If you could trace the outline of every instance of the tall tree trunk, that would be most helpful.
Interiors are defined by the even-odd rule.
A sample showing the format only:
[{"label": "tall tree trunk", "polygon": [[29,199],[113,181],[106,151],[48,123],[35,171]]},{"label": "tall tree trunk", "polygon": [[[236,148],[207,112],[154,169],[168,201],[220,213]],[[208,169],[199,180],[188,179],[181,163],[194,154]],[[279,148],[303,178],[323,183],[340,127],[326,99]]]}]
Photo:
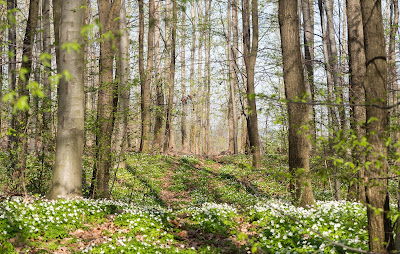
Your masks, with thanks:
[{"label": "tall tree trunk", "polygon": [[[314,5],[312,0],[301,0],[301,4],[303,16],[304,41],[305,63],[307,75],[307,82],[310,89],[311,95],[311,100],[314,101],[315,97],[314,72]],[[313,141],[315,142],[317,134],[316,133],[316,121],[315,117],[316,113],[313,105],[312,116],[313,121],[312,124],[312,133]]]},{"label": "tall tree trunk", "polygon": [[191,12],[192,34],[191,55],[190,76],[190,97],[191,103],[192,109],[191,107],[190,128],[190,151],[191,153],[195,153],[195,110],[196,100],[195,83],[194,85],[195,79],[195,70],[194,66],[195,66],[194,60],[195,62],[196,44],[196,10],[195,1],[192,1],[191,6]]},{"label": "tall tree trunk", "polygon": [[229,130],[229,152],[233,154],[238,154],[238,144],[237,140],[238,132],[238,124],[237,101],[237,96],[236,98],[237,90],[237,77],[235,68],[236,60],[236,56],[234,50],[232,46],[232,29],[233,25],[231,12],[232,6],[231,1],[228,1],[228,41],[227,39],[228,45],[228,56],[229,78],[228,82],[229,86],[228,116]]},{"label": "tall tree trunk", "polygon": [[187,9],[183,8],[182,13],[182,30],[181,57],[181,85],[182,95],[181,99],[182,105],[181,128],[182,140],[181,139],[182,151],[186,152],[188,148],[187,126],[186,121],[187,123],[187,104],[188,100],[186,92],[186,68],[185,64],[186,64],[185,58],[186,34],[186,10]]},{"label": "tall tree trunk", "polygon": [[114,125],[115,101],[114,102],[115,92],[113,74],[113,67],[115,51],[116,46],[112,36],[118,29],[119,24],[118,20],[121,2],[120,0],[116,0],[112,2],[109,0],[99,0],[98,5],[99,17],[102,28],[100,31],[102,35],[107,34],[100,43],[100,87],[98,93],[98,109],[97,120],[98,128],[96,138],[97,151],[96,152],[96,167],[93,173],[95,177],[95,188],[90,195],[100,198],[105,198],[109,197],[109,185],[111,162],[111,139]]},{"label": "tall tree trunk", "polygon": [[121,34],[120,38],[119,47],[119,55],[118,59],[120,64],[119,87],[119,99],[118,114],[121,120],[119,121],[118,130],[118,135],[116,145],[115,144],[118,159],[117,164],[119,168],[126,168],[126,159],[125,155],[128,144],[127,140],[128,128],[128,124],[130,89],[129,81],[130,75],[130,58],[129,51],[130,47],[129,40],[129,34],[127,26],[126,7],[125,0],[121,0],[121,6],[119,14],[119,29]]},{"label": "tall tree trunk", "polygon": [[[16,58],[17,54],[16,49],[16,22],[17,2],[16,0],[7,0],[7,10],[9,13],[7,16],[9,28],[8,31],[8,53],[9,51],[8,58],[8,73],[9,87],[11,91],[16,91]],[[12,168],[16,168],[17,159],[16,158],[16,149],[17,151],[16,142],[16,132],[15,134],[17,120],[16,119],[16,115],[12,113],[10,127],[10,133],[8,137],[8,149],[10,158],[11,166]]]},{"label": "tall tree trunk", "polygon": [[160,2],[156,1],[155,6],[155,14],[154,23],[156,31],[155,32],[155,74],[156,96],[156,117],[154,127],[154,132],[153,151],[160,151],[162,142],[163,135],[162,130],[164,119],[164,97],[163,84],[160,71],[161,65],[160,42],[160,10],[161,6]]},{"label": "tall tree trunk", "polygon": [[296,192],[296,196],[300,201],[300,205],[304,207],[314,204],[314,199],[309,172],[310,141],[307,137],[307,132],[300,127],[309,124],[309,115],[311,110],[311,106],[306,104],[301,104],[291,103],[298,98],[308,98],[307,91],[301,59],[299,31],[299,20],[298,20],[296,0],[281,0],[279,3],[279,20],[282,45],[283,64],[285,88],[285,94],[288,101],[289,129],[289,168],[292,174],[293,178],[296,178],[296,187],[291,189]]},{"label": "tall tree trunk", "polygon": [[211,77],[210,68],[210,62],[211,40],[211,27],[210,20],[211,12],[210,14],[211,4],[211,0],[204,0],[205,10],[205,29],[206,27],[205,36],[205,71],[204,92],[205,96],[204,97],[205,102],[204,103],[204,118],[203,131],[204,135],[203,146],[203,151],[205,155],[209,155],[210,143],[209,137],[210,133],[210,86],[211,80],[210,82]]},{"label": "tall tree trunk", "polygon": [[[140,151],[144,153],[149,153],[150,131],[150,83],[151,79],[147,83],[147,75],[144,69],[144,11],[143,0],[138,0],[139,6],[139,70],[141,90],[141,122],[142,126],[141,131],[141,136]],[[149,57],[148,62],[149,64]]]},{"label": "tall tree trunk", "polygon": [[[349,50],[350,86],[350,102],[353,104],[357,104],[361,105],[365,104],[364,78],[366,71],[365,62],[364,39],[360,1],[361,0],[347,0],[348,39]],[[357,174],[359,181],[351,185],[352,186],[349,191],[349,198],[358,200],[365,203],[365,188],[363,183],[365,158],[364,152],[361,147],[355,147],[352,152],[353,163],[358,170]],[[363,126],[366,120],[366,114],[365,107],[359,106],[352,106],[351,111],[351,127],[359,141],[365,136],[365,130]]]},{"label": "tall tree trunk", "polygon": [[[62,72],[68,71],[72,78],[68,80],[64,77],[60,80],[59,89],[58,123],[56,143],[56,156],[50,190],[48,194],[48,198],[55,199],[59,197],[64,198],[72,198],[82,195],[82,167],[84,124],[84,61],[82,47],[77,50],[61,50],[60,53],[64,60],[60,62],[59,70]],[[82,37],[80,33],[84,23],[84,9],[80,7],[86,3],[82,0],[75,1],[63,1],[61,9],[60,40],[60,44],[69,43],[83,43]]]},{"label": "tall tree trunk", "polygon": [[[368,180],[366,184],[366,195],[369,237],[369,243],[370,251],[380,253],[387,253],[386,245],[389,241],[389,236],[384,232],[391,232],[385,226],[387,218],[386,210],[388,205],[384,204],[388,202],[387,183],[388,170],[386,162],[387,150],[385,143],[387,136],[386,132],[387,124],[387,93],[386,89],[387,83],[387,67],[384,34],[380,0],[363,0],[361,3],[365,47],[366,63],[366,73],[364,85],[367,105],[375,104],[381,107],[371,106],[367,106],[366,110],[367,122],[366,128],[367,134],[367,139],[371,148],[366,158],[371,163],[365,171],[365,175]],[[375,212],[379,210],[386,212]]]},{"label": "tall tree trunk", "polygon": [[[3,29],[0,29],[0,74],[0,98],[4,97],[3,96],[2,92],[3,86],[3,48],[4,34],[5,34]],[[3,103],[1,99],[0,104],[0,133],[2,133],[2,128],[4,124],[3,119]],[[1,16],[0,21],[3,25],[5,22],[5,21],[4,17],[6,17],[5,13],[6,11],[2,4],[0,8],[0,14]],[[4,140],[3,138],[2,142]]]},{"label": "tall tree trunk", "polygon": [[61,7],[62,1],[60,0],[52,0],[53,6],[53,19],[54,31],[54,35],[56,58],[57,72],[60,73],[61,73],[59,70],[61,64],[60,53],[60,33],[61,13]]},{"label": "tall tree trunk", "polygon": [[[39,5],[39,0],[30,0],[28,19],[23,42],[23,51],[21,69],[23,73],[20,77],[17,90],[18,90],[19,100],[25,99],[27,103],[29,100],[29,89],[27,88],[32,70],[32,64],[34,40],[35,38],[38,21]],[[16,125],[17,137],[17,166],[15,169],[17,173],[17,176],[22,178],[22,186],[25,192],[24,176],[26,167],[26,162],[28,139],[27,135],[28,133],[28,121],[29,113],[28,109],[18,112],[18,121]]]},{"label": "tall tree trunk", "polygon": [[201,112],[204,100],[203,93],[203,84],[204,80],[202,72],[203,50],[204,34],[204,30],[203,23],[205,19],[201,2],[198,2],[198,18],[200,26],[199,31],[198,55],[198,62],[197,67],[198,75],[197,79],[196,96],[196,103],[195,108],[197,125],[196,127],[195,134],[196,154],[202,154],[202,142],[201,138],[203,118],[204,117]]},{"label": "tall tree trunk", "polygon": [[252,24],[252,40],[250,40],[250,27],[249,0],[242,0],[243,8],[243,14],[242,12],[243,20],[243,35],[244,51],[243,55],[246,67],[247,79],[247,99],[249,107],[247,126],[248,130],[251,150],[253,157],[253,161],[252,163],[253,167],[258,168],[261,166],[261,155],[259,138],[257,113],[254,82],[255,66],[258,48],[258,0],[252,0],[251,10]]},{"label": "tall tree trunk", "polygon": [[[166,29],[170,29],[170,34],[171,38],[167,37],[167,41],[170,41],[169,48],[170,49],[166,51],[170,53],[169,64],[169,78],[168,82],[169,88],[167,103],[166,117],[166,121],[165,138],[163,151],[166,152],[174,149],[173,132],[173,117],[172,113],[174,97],[175,62],[176,50],[176,33],[177,11],[177,7],[176,0],[172,0],[172,21],[171,16],[167,17],[168,23],[166,23]],[[171,27],[167,26],[171,24]]]}]

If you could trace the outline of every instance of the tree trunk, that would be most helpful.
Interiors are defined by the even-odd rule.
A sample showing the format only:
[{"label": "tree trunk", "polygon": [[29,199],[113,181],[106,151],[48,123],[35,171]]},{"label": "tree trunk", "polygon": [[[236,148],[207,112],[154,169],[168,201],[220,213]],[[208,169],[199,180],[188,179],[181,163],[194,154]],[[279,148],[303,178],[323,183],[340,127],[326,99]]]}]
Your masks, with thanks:
[{"label": "tree trunk", "polygon": [[296,186],[291,190],[296,192],[296,196],[300,201],[300,205],[304,207],[309,206],[314,204],[314,199],[309,172],[310,141],[307,137],[307,132],[300,127],[309,124],[309,117],[311,106],[306,104],[302,104],[290,103],[299,98],[308,98],[301,60],[299,29],[299,20],[298,20],[296,0],[281,0],[279,3],[279,20],[282,45],[283,65],[285,89],[285,94],[288,101],[289,129],[289,169],[292,174],[293,178],[296,178]]},{"label": "tree trunk", "polygon": [[[140,151],[143,153],[149,153],[150,131],[150,83],[151,79],[147,83],[147,75],[144,69],[144,11],[143,0],[138,0],[139,6],[139,70],[141,90],[141,136]],[[149,57],[147,62],[149,65]],[[149,76],[151,77],[151,72]]]},{"label": "tree trunk", "polygon": [[[82,48],[75,50],[65,50],[59,51],[64,61],[60,61],[59,69],[61,72],[68,71],[72,78],[68,81],[65,77],[60,80],[59,89],[58,123],[56,143],[56,156],[50,190],[47,197],[51,199],[62,198],[72,198],[82,195],[82,166],[83,146],[84,124],[84,61]],[[60,44],[69,43],[83,43],[82,37],[80,33],[84,23],[84,9],[80,7],[86,3],[82,0],[77,1],[63,1],[61,9],[60,40]]]},{"label": "tree trunk", "polygon": [[205,72],[204,91],[205,97],[204,95],[205,100],[204,105],[204,118],[203,131],[204,135],[203,146],[203,151],[205,155],[209,155],[210,143],[209,137],[210,133],[210,86],[211,80],[210,82],[211,77],[210,68],[210,62],[211,40],[211,25],[210,20],[211,12],[210,14],[211,4],[211,0],[204,0],[205,8],[205,19],[206,26],[205,24],[206,29],[205,34]]},{"label": "tree trunk", "polygon": [[228,112],[229,134],[229,147],[228,151],[232,154],[238,154],[238,144],[237,140],[238,132],[238,123],[237,103],[236,94],[237,90],[236,86],[237,82],[237,76],[235,70],[235,66],[236,58],[234,58],[234,52],[231,39],[233,23],[232,21],[231,10],[232,8],[231,1],[228,1],[228,6],[227,8],[228,12],[227,17],[228,15],[228,35],[227,33],[228,39],[227,41],[228,45],[228,59],[229,75],[228,79],[229,89]]},{"label": "tree trunk", "polygon": [[154,24],[156,29],[155,34],[155,74],[156,96],[156,117],[154,127],[154,132],[153,151],[160,151],[162,142],[163,135],[162,130],[164,119],[164,97],[163,84],[160,69],[161,65],[160,42],[160,27],[159,29],[160,21],[160,9],[161,7],[160,2],[156,1],[155,6],[155,15]]},{"label": "tree trunk", "polygon": [[181,99],[182,105],[181,128],[182,140],[181,139],[182,151],[186,152],[188,148],[187,126],[186,124],[187,120],[187,104],[188,100],[186,92],[186,68],[185,63],[186,65],[185,57],[186,35],[186,10],[185,7],[182,11],[182,30],[181,57],[181,85],[182,95]]},{"label": "tree trunk", "polygon": [[[39,4],[39,0],[31,0],[29,7],[29,14],[23,42],[23,46],[22,53],[23,51],[21,69],[23,72],[22,77],[20,71],[20,77],[17,90],[18,90],[19,100],[24,98],[28,104],[29,98],[29,89],[27,88],[32,70],[33,47],[36,30],[38,22]],[[28,132],[28,122],[29,112],[27,108],[18,113],[18,120],[16,125],[17,137],[17,152],[18,150],[16,169],[17,177],[21,177],[22,185],[25,193],[25,188],[24,177],[26,166],[27,144],[28,138],[27,136]]]},{"label": "tree trunk", "polygon": [[202,120],[203,116],[201,112],[204,100],[203,93],[203,80],[204,82],[202,71],[203,51],[204,33],[203,20],[205,20],[205,17],[203,13],[202,6],[201,2],[198,2],[198,18],[200,26],[199,31],[198,55],[198,59],[197,70],[198,72],[196,92],[196,103],[195,108],[197,125],[196,127],[195,134],[196,154],[202,154],[202,142],[201,138],[202,126]]},{"label": "tree trunk", "polygon": [[[364,80],[366,69],[365,64],[364,38],[362,22],[362,18],[360,0],[347,0],[348,39],[349,51],[350,84],[350,102],[353,104],[365,104]],[[357,176],[359,180],[351,185],[352,186],[349,191],[349,199],[355,199],[365,204],[365,188],[363,183],[365,158],[364,151],[359,147],[355,147],[352,151],[353,162],[356,168],[358,168]],[[351,127],[355,134],[358,141],[365,137],[365,130],[363,126],[366,120],[366,116],[365,107],[359,106],[352,106],[351,111]]]},{"label": "tree trunk", "polygon": [[252,41],[250,46],[250,23],[249,4],[249,0],[243,0],[242,4],[243,14],[242,12],[243,20],[243,33],[244,53],[243,55],[246,67],[247,79],[247,99],[249,107],[247,126],[248,130],[251,150],[253,156],[253,160],[252,165],[256,168],[261,168],[261,155],[259,139],[258,126],[256,102],[255,96],[256,97],[254,85],[254,76],[255,66],[258,48],[258,0],[252,0],[251,10],[252,22]]},{"label": "tree trunk", "polygon": [[112,164],[111,155],[111,140],[114,123],[114,114],[116,109],[114,102],[115,92],[113,76],[113,67],[115,51],[115,40],[112,40],[114,31],[118,30],[119,23],[118,20],[121,2],[120,0],[116,0],[112,2],[109,0],[99,0],[98,5],[99,17],[102,28],[100,31],[102,35],[107,34],[100,43],[100,87],[98,93],[98,112],[97,116],[98,132],[96,136],[96,143],[97,147],[96,156],[96,167],[93,173],[95,177],[95,188],[91,195],[100,198],[106,198],[110,196],[109,189],[110,169]]},{"label": "tree trunk", "polygon": [[[3,50],[4,34],[5,34],[3,29],[0,29],[0,74],[0,98],[3,98],[2,90],[3,88]],[[4,123],[3,120],[3,102],[1,99],[0,104],[0,133],[2,133],[2,128]],[[4,17],[7,15],[4,15],[6,11],[3,6],[4,5],[1,5],[0,10],[0,14],[2,15],[0,19],[0,23],[4,24],[5,22]],[[4,140],[3,138],[2,141]]]},{"label": "tree trunk", "polygon": [[[312,0],[301,0],[301,4],[303,16],[304,41],[305,62],[307,77],[307,82],[310,89],[311,94],[311,100],[314,101],[315,97],[314,72],[314,5]],[[316,131],[315,107],[313,105],[312,110],[312,137],[315,144],[317,134]]]},{"label": "tree trunk", "polygon": [[190,75],[190,97],[191,103],[192,109],[191,107],[190,128],[190,151],[191,153],[195,153],[195,108],[196,100],[195,83],[194,85],[195,79],[195,73],[194,65],[196,49],[196,12],[195,1],[192,1],[191,6],[191,12],[192,34],[191,56]]},{"label": "tree trunk", "polygon": [[127,147],[127,140],[128,122],[130,94],[130,87],[129,83],[130,73],[130,65],[129,58],[130,60],[129,49],[130,48],[129,41],[129,34],[127,26],[126,7],[125,0],[121,0],[121,6],[119,14],[119,28],[121,35],[119,45],[119,63],[120,67],[119,84],[119,101],[118,114],[121,119],[119,123],[117,137],[116,136],[117,141],[115,146],[116,148],[118,161],[117,162],[117,166],[120,168],[126,168],[126,160],[125,155]]},{"label": "tree trunk", "polygon": [[[154,18],[155,11],[154,0],[150,0],[149,5],[149,24],[148,35],[147,58],[147,64],[146,71],[143,78],[141,94],[142,96],[142,131],[143,135],[142,136],[142,143],[143,145],[141,151],[145,153],[149,151],[149,146],[150,136],[149,138],[150,130],[150,92],[151,78],[153,66],[154,54],[154,41],[155,27],[153,22]],[[142,21],[140,21],[140,26],[144,25],[142,24],[144,17]],[[143,4],[142,0],[138,2]],[[145,33],[143,31],[140,33]],[[144,8],[143,7],[138,8]],[[144,27],[142,29],[144,30]]]},{"label": "tree trunk", "polygon": [[[166,51],[170,53],[169,74],[169,78],[168,82],[169,88],[167,103],[166,118],[166,125],[165,134],[164,149],[163,147],[164,152],[170,151],[174,149],[173,134],[173,117],[172,113],[174,96],[175,63],[176,49],[176,31],[177,13],[177,9],[176,0],[172,0],[172,21],[170,16],[165,19],[169,22],[166,22],[166,29],[170,29],[170,34],[171,38],[167,37],[167,41],[170,42],[167,46],[170,49]],[[171,25],[171,27],[168,26]]]},{"label": "tree trunk", "polygon": [[[368,218],[369,240],[370,251],[380,253],[387,253],[385,242],[389,242],[389,237],[384,233],[389,231],[385,228],[386,212],[375,212],[378,208],[382,211],[386,211],[385,202],[388,202],[387,195],[387,182],[388,170],[386,161],[387,151],[385,144],[387,136],[386,132],[387,124],[387,109],[374,106],[367,106],[366,110],[367,122],[366,128],[367,134],[367,139],[371,148],[366,158],[371,163],[365,171],[365,175],[367,180],[366,187],[367,214]],[[364,85],[367,105],[375,104],[383,107],[387,107],[387,93],[386,89],[387,81],[387,67],[384,34],[380,0],[363,0],[361,3],[365,47],[366,63],[366,73]]]}]

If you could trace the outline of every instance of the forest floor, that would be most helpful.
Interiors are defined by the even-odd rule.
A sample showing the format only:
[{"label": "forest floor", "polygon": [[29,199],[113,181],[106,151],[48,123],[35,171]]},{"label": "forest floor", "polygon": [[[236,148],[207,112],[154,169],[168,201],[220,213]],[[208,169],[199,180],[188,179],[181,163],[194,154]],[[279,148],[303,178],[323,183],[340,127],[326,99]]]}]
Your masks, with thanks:
[{"label": "forest floor", "polygon": [[89,199],[49,201],[38,195],[23,197],[0,197],[0,253],[347,253],[352,253],[351,248],[368,250],[366,210],[361,204],[344,201],[325,201],[329,196],[329,188],[317,180],[313,190],[318,201],[314,207],[306,209],[294,207],[289,202],[287,170],[284,158],[273,156],[265,158],[262,169],[254,169],[246,156],[229,156],[201,159],[190,156],[176,157],[157,155],[132,154],[128,160],[127,169],[120,169],[113,171],[110,186],[112,193],[112,200],[93,200]]}]

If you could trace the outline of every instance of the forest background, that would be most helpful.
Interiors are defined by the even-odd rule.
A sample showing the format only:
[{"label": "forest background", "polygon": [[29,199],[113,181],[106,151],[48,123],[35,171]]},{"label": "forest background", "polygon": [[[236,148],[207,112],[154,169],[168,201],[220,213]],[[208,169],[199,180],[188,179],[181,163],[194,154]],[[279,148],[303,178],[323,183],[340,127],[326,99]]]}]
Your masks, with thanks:
[{"label": "forest background", "polygon": [[346,199],[359,201],[367,206],[370,251],[380,252],[400,247],[400,239],[392,240],[397,228],[398,213],[389,211],[389,195],[396,202],[400,200],[397,188],[399,147],[397,66],[399,13],[397,1],[297,1],[174,1],[75,1],[39,0],[23,1],[1,1],[0,60],[1,121],[2,145],[1,190],[7,196],[31,193],[47,194],[48,198],[84,196],[94,198],[110,198],[111,177],[115,182],[118,169],[126,169],[126,162],[131,153],[154,154],[161,153],[176,156],[198,156],[202,158],[213,158],[226,154],[252,154],[252,167],[258,169],[266,155],[284,156],[288,165],[288,199],[295,204],[305,207],[314,205],[312,178],[331,183],[331,195],[334,200]]}]

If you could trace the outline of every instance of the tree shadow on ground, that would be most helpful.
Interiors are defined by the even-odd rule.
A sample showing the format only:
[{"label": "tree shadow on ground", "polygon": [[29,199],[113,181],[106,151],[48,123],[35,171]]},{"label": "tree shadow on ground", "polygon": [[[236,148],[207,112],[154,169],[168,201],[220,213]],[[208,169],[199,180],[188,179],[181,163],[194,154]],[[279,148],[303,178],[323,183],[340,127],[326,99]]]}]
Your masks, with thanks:
[{"label": "tree shadow on ground", "polygon": [[154,201],[158,204],[163,207],[167,207],[167,205],[163,200],[161,197],[160,192],[161,191],[158,191],[150,181],[139,174],[135,168],[129,165],[127,165],[127,169],[132,175],[138,179],[143,186],[148,189],[148,190],[149,191],[144,194],[147,195],[153,198]]}]

